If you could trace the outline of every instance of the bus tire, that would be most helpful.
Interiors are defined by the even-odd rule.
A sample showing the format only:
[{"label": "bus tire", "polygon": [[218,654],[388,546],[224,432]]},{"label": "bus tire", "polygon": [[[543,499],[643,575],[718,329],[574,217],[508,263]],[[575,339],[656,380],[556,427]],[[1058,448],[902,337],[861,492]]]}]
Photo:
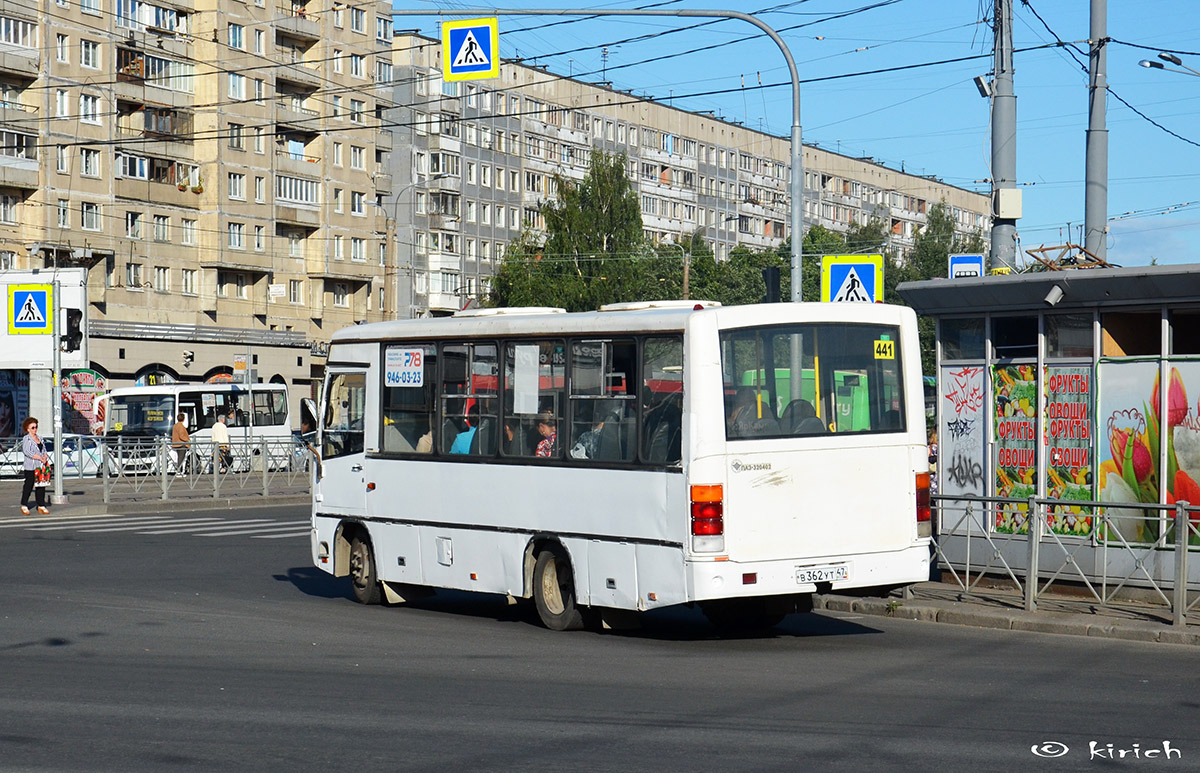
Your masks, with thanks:
[{"label": "bus tire", "polygon": [[776,605],[768,604],[765,598],[746,598],[744,599],[726,599],[702,602],[700,606],[702,612],[712,625],[719,630],[731,632],[759,630],[771,628],[782,622],[787,612]]},{"label": "bus tire", "polygon": [[537,557],[533,575],[533,595],[539,618],[548,629],[557,631],[578,630],[584,627],[583,615],[576,603],[572,569],[569,559],[558,549],[550,548],[540,552]]},{"label": "bus tire", "polygon": [[349,574],[355,599],[361,604],[376,605],[381,603],[382,593],[381,586],[377,576],[371,543],[365,536],[356,533],[350,543],[349,566]]}]

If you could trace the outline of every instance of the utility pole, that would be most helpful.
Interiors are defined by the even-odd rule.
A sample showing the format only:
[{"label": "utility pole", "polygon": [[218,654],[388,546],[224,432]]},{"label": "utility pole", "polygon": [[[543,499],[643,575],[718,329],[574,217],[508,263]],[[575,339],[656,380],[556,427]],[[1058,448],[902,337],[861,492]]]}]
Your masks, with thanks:
[{"label": "utility pole", "polygon": [[994,266],[1016,267],[1016,220],[1021,217],[1021,195],[1016,186],[1016,103],[1013,87],[1012,0],[994,0],[994,73],[992,85],[991,119],[992,123],[991,150],[993,223],[991,233],[991,255]]},{"label": "utility pole", "polygon": [[53,370],[52,399],[53,404],[52,421],[54,445],[52,466],[53,492],[49,500],[52,505],[66,504],[67,500],[63,493],[62,476],[63,450],[63,426],[61,368],[62,353],[61,348],[62,337],[60,324],[65,315],[61,295],[61,286],[56,276],[52,285],[52,298],[50,305],[52,325]]},{"label": "utility pole", "polygon": [[1086,133],[1084,246],[1096,259],[1105,260],[1107,251],[1108,135],[1106,127],[1106,53],[1107,35],[1106,12],[1107,0],[1091,0],[1089,44],[1089,125]]}]

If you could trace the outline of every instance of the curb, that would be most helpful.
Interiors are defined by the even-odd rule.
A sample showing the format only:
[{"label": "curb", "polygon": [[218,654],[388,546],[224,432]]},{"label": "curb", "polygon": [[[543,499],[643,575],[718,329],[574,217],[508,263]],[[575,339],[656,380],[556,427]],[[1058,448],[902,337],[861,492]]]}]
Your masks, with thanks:
[{"label": "curb", "polygon": [[936,603],[927,601],[843,596],[832,594],[814,594],[814,608],[867,615],[973,627],[1091,637],[1200,647],[1200,631],[1193,627],[1183,628],[1141,621],[1099,622],[1094,616],[1081,613],[1031,613],[1023,611],[982,609],[957,602]]}]

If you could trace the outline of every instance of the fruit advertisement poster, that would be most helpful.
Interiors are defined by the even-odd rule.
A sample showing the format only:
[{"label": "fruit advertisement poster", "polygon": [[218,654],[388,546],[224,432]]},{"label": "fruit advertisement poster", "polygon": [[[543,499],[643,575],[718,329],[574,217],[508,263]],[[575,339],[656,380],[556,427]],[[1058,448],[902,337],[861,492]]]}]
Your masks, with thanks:
[{"label": "fruit advertisement poster", "polygon": [[[940,399],[940,423],[938,435],[938,493],[946,497],[958,494],[985,496],[984,453],[987,434],[986,427],[984,367],[978,366],[954,366],[941,368],[938,384]],[[957,503],[944,499],[939,504],[943,529],[954,530],[961,523],[966,503]]]},{"label": "fruit advertisement poster", "polygon": [[[1159,362],[1101,363],[1099,372],[1101,391],[1098,417],[1100,436],[1098,445],[1099,465],[1096,478],[1098,502],[1120,504],[1200,502],[1200,417],[1189,399],[1189,387],[1193,396],[1200,392],[1200,362],[1181,362],[1170,366],[1164,405],[1160,405],[1161,384]],[[1146,543],[1164,536],[1174,538],[1170,518],[1161,518],[1156,511],[1133,507],[1105,507],[1106,522],[1098,532],[1101,539]],[[1200,539],[1193,536],[1190,541],[1195,545]]]},{"label": "fruit advertisement poster", "polygon": [[[995,477],[996,497],[1026,499],[1036,494],[1037,478],[1037,444],[1036,425],[1038,404],[1036,372],[1036,364],[993,366]],[[1002,503],[997,505],[995,531],[1005,533],[1027,533],[1028,503]]]},{"label": "fruit advertisement poster", "polygon": [[[1043,443],[1046,449],[1046,496],[1051,499],[1085,501],[1093,500],[1093,458],[1094,435],[1091,394],[1094,381],[1091,367],[1069,366],[1046,366],[1044,373],[1045,405],[1043,431]],[[1046,518],[1049,530],[1066,535],[1085,536],[1091,534],[1091,509],[1085,506],[1064,504],[1052,506]]]}]

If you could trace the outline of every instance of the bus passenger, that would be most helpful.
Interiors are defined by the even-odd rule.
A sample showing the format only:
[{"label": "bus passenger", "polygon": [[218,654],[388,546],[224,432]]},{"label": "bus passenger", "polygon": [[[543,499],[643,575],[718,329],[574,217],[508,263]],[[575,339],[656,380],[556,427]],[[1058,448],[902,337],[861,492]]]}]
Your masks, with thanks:
[{"label": "bus passenger", "polygon": [[536,429],[543,439],[538,442],[535,451],[535,457],[552,457],[557,455],[557,433],[553,414],[547,413],[537,414]]},{"label": "bus passenger", "polygon": [[459,432],[455,438],[449,451],[450,454],[470,454],[470,446],[479,426],[479,402],[474,402],[466,411],[465,419],[467,428]]},{"label": "bus passenger", "polygon": [[733,408],[728,417],[728,436],[736,438],[767,435],[777,432],[778,428],[769,400],[752,387],[738,387]]}]

